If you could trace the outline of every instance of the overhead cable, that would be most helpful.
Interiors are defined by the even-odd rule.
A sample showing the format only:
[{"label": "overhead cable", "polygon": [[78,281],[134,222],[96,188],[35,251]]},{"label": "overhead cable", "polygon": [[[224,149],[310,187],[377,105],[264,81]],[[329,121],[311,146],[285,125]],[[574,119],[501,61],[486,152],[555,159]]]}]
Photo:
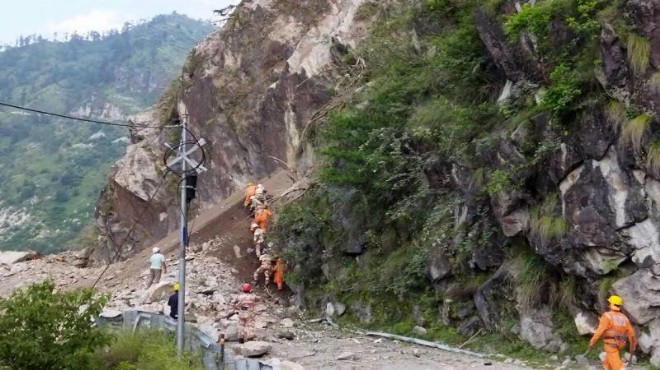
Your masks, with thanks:
[{"label": "overhead cable", "polygon": [[56,113],[35,109],[2,102],[0,102],[0,106],[8,107],[25,111],[57,117],[62,118],[79,121],[97,124],[115,126],[133,128],[153,128],[176,127],[180,127],[179,125],[171,126],[146,126],[140,125],[119,123],[113,122],[103,121],[78,117]]}]

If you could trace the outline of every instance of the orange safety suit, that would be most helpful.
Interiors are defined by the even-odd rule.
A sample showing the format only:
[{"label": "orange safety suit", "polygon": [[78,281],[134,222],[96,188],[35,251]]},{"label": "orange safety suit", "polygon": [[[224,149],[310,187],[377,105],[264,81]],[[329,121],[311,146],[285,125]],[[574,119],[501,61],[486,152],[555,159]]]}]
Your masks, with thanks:
[{"label": "orange safety suit", "polygon": [[256,185],[252,184],[253,185],[247,185],[245,192],[244,200],[243,204],[245,208],[246,207],[250,204],[250,197],[255,195],[256,193],[256,189],[257,189]]},{"label": "orange safety suit", "polygon": [[282,258],[277,258],[275,263],[274,272],[274,277],[273,281],[277,284],[277,288],[279,291],[283,290],[283,279],[284,273],[286,269],[284,261]]},{"label": "orange safety suit", "polygon": [[628,318],[621,312],[615,310],[611,310],[604,313],[600,318],[599,325],[589,343],[590,348],[603,336],[604,348],[605,356],[602,362],[604,369],[613,370],[619,370],[624,369],[624,364],[621,359],[619,351],[624,347],[627,339],[630,343],[630,350],[632,354],[637,345],[635,333]]},{"label": "orange safety suit", "polygon": [[268,218],[272,216],[272,212],[268,209],[262,208],[263,209],[259,209],[255,212],[254,221],[256,223],[259,225],[259,228],[266,230],[267,226],[267,222]]}]

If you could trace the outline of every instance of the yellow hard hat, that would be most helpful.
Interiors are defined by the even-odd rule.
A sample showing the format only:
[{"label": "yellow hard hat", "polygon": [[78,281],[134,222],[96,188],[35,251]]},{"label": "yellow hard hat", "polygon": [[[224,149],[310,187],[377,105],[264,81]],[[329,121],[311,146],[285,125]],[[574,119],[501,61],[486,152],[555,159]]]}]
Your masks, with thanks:
[{"label": "yellow hard hat", "polygon": [[612,295],[608,298],[608,302],[615,305],[620,306],[623,304],[623,298],[617,295]]},{"label": "yellow hard hat", "polygon": [[176,283],[173,285],[173,289],[174,291],[178,291],[180,287],[179,283]]}]

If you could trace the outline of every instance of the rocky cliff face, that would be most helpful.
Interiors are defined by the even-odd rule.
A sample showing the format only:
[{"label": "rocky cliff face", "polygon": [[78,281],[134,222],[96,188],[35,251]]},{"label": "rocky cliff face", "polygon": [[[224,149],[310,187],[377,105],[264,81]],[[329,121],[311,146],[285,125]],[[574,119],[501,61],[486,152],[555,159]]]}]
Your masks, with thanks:
[{"label": "rocky cliff face", "polygon": [[[317,0],[303,2],[268,0],[242,1],[222,29],[210,35],[192,50],[177,86],[169,92],[169,100],[136,118],[136,122],[151,126],[167,124],[186,115],[191,129],[197,137],[205,139],[208,171],[198,178],[199,207],[206,208],[243,186],[249,180],[262,178],[284,165],[294,169],[309,168],[314,162],[314,151],[304,142],[303,137],[313,115],[331,99],[342,56],[346,49],[356,47],[366,34],[367,22],[354,19],[362,0]],[[161,181],[159,169],[168,130],[145,129],[134,133],[126,155],[112,169],[106,186],[98,202],[97,219],[104,237],[104,245],[95,252],[96,260],[105,260],[113,255],[135,221],[138,227],[120,253],[124,258],[136,250],[161,238],[176,227],[178,215],[167,208],[174,200],[172,186],[158,188],[158,194],[153,195]],[[149,207],[142,217],[138,217],[144,206]],[[154,201],[146,203],[154,195]]]},{"label": "rocky cliff face", "polygon": [[[484,49],[484,68],[492,68],[502,91],[497,102],[504,111],[524,100],[536,105],[523,120],[509,118],[474,147],[470,165],[457,158],[442,158],[419,177],[438,193],[458,195],[448,206],[453,214],[447,234],[437,236],[422,259],[427,283],[440,298],[440,321],[460,327],[461,334],[472,335],[480,326],[490,330],[503,330],[502,318],[514,308],[519,323],[512,330],[536,347],[556,351],[566,346],[557,332],[550,294],[552,289],[571,292],[562,304],[567,307],[580,334],[589,333],[606,294],[615,293],[624,297],[628,311],[639,330],[641,350],[653,355],[652,362],[660,364],[660,322],[658,312],[660,269],[660,170],[657,122],[660,115],[658,77],[660,66],[660,1],[624,0],[614,10],[634,28],[634,35],[624,34],[606,20],[596,21],[595,48],[597,62],[588,66],[596,81],[593,95],[581,94],[579,108],[559,114],[567,103],[558,99],[556,111],[538,102],[555,98],[557,64],[548,61],[539,36],[525,31],[517,39],[507,35],[500,19],[525,11],[535,3],[504,1],[490,7],[479,6],[469,15]],[[248,179],[264,177],[283,164],[298,170],[308,170],[316,161],[305,132],[315,114],[331,100],[344,57],[363,40],[368,24],[355,18],[362,1],[311,1],[295,6],[292,1],[244,1],[221,31],[211,35],[191,52],[175,102],[166,108],[164,116],[174,118],[186,113],[195,134],[211,142],[207,149],[209,172],[199,177],[200,206],[204,208],[242,186]],[[137,210],[157,187],[162,150],[158,144],[166,135],[160,130],[138,132],[125,158],[114,168],[99,206],[98,217],[108,241],[97,255],[106,257],[137,215]],[[372,243],[387,254],[413,239],[409,224],[365,231],[359,228],[372,215],[355,212],[355,202],[334,194],[331,224],[347,236],[339,252],[328,251],[322,240],[301,242],[308,249],[319,249],[309,264],[319,264],[316,279],[347,285],[338,260],[345,258],[362,267]],[[166,210],[173,199],[172,189],[160,191],[144,217],[140,217],[133,243],[136,249],[163,236],[176,225],[176,213]],[[533,305],[528,302],[530,293],[510,282],[526,278],[513,275],[529,270],[525,263],[544,266]],[[550,22],[544,29],[551,29],[546,47],[557,49],[581,41],[562,22]],[[376,302],[358,299],[347,303],[353,316],[371,322]],[[492,187],[487,194],[474,190],[479,178],[474,163],[483,167]],[[457,275],[467,272],[488,277],[469,289]],[[433,56],[437,49],[424,50],[413,27],[410,49]],[[503,172],[514,185],[504,190],[495,181]],[[530,251],[523,257],[510,255],[519,248]],[[419,22],[414,25],[422,32],[434,32]],[[157,122],[155,109],[144,122]],[[576,95],[568,86],[559,96]],[[469,245],[468,261],[459,257]],[[544,280],[562,281],[557,288]]]}]

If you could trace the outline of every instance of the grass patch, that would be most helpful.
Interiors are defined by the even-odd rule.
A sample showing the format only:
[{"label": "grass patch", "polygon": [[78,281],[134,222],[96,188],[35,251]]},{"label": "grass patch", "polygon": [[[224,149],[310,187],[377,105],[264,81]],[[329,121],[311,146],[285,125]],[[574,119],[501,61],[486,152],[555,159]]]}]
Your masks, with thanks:
[{"label": "grass patch", "polygon": [[556,194],[548,195],[541,205],[533,208],[530,213],[530,234],[537,237],[541,240],[541,243],[546,243],[554,239],[565,235],[568,229],[568,223],[565,218],[557,214],[556,210],[559,204]]},{"label": "grass patch", "polygon": [[652,116],[647,113],[642,113],[626,123],[622,131],[621,136],[622,141],[627,147],[631,147],[636,153],[640,153],[642,148],[642,142],[644,135],[648,129],[652,120]]},{"label": "grass patch", "polygon": [[545,290],[544,288],[549,279],[549,272],[547,264],[542,257],[530,250],[522,251],[516,258],[511,261],[509,273],[514,282],[519,302],[523,311],[529,310],[534,307],[543,300]]},{"label": "grass patch", "polygon": [[626,116],[625,111],[625,106],[621,103],[615,100],[611,100],[607,105],[605,109],[605,113],[612,127],[615,131],[620,131],[625,121]]},{"label": "grass patch", "polygon": [[648,69],[650,54],[650,42],[644,37],[630,32],[627,39],[627,56],[630,64],[635,73],[643,73]]},{"label": "grass patch", "polygon": [[660,174],[660,141],[655,141],[648,146],[647,153],[646,163],[647,169],[656,174]]}]

